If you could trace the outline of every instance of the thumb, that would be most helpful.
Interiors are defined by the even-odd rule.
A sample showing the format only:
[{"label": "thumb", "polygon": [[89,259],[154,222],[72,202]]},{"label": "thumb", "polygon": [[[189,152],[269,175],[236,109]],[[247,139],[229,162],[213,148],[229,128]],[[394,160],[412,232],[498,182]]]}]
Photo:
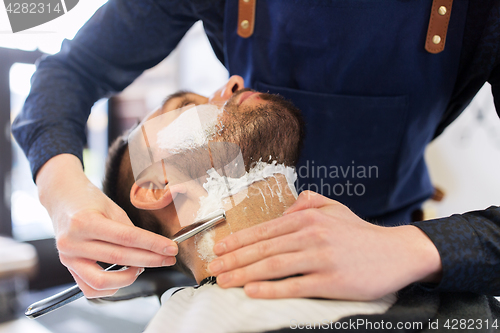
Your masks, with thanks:
[{"label": "thumb", "polygon": [[285,210],[284,215],[303,210],[311,208],[320,208],[324,206],[333,204],[335,201],[313,191],[306,190],[300,193],[297,200],[291,206]]}]

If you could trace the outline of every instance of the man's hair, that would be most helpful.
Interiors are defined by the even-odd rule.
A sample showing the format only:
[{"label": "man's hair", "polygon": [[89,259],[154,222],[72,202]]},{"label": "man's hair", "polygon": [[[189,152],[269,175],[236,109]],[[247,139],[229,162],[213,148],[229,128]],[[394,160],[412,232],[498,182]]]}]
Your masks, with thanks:
[{"label": "man's hair", "polygon": [[[250,169],[254,163],[260,161],[275,161],[286,166],[295,166],[299,157],[304,135],[304,123],[300,111],[290,102],[277,95],[261,94],[260,98],[272,102],[265,105],[261,105],[239,109],[228,104],[223,115],[223,121],[224,127],[216,141],[236,143],[241,149],[246,171]],[[137,209],[130,201],[130,191],[134,182],[134,178],[128,152],[127,133],[114,141],[109,150],[103,186],[104,193],[122,208],[136,226],[167,236],[161,223],[148,211]]]}]

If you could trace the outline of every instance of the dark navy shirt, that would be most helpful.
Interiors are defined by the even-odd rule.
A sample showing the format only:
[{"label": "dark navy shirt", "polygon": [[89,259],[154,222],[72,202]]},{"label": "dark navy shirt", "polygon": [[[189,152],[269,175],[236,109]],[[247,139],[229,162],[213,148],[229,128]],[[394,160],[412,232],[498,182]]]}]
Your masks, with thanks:
[{"label": "dark navy shirt", "polygon": [[[29,159],[34,177],[41,166],[53,156],[64,153],[72,154],[82,159],[82,149],[85,143],[85,125],[92,105],[96,100],[122,90],[146,69],[158,64],[173,50],[189,28],[198,20],[203,20],[205,30],[216,55],[232,74],[242,75],[252,88],[280,93],[293,100],[304,112],[309,126],[306,153],[331,165],[350,161],[350,153],[357,151],[356,160],[377,160],[381,175],[367,190],[367,196],[356,198],[344,196],[336,199],[345,203],[361,217],[387,225],[409,222],[408,215],[430,195],[431,186],[423,158],[424,147],[461,113],[485,82],[491,83],[496,105],[500,111],[500,0],[475,2],[464,0],[454,1],[445,51],[438,55],[425,54],[424,41],[431,1],[408,2],[336,1],[317,0],[313,1],[298,0],[287,2],[272,0],[258,2],[254,37],[244,40],[236,36],[236,1],[210,1],[110,0],[91,19],[72,40],[64,42],[61,52],[40,61],[32,80],[32,88],[22,112],[14,122],[12,131]],[[427,286],[436,290],[500,294],[500,208],[492,207],[487,210],[457,215],[448,218],[413,223],[428,235],[439,250],[443,266],[443,278],[439,286]],[[333,114],[330,110],[313,113],[327,104],[346,107]],[[384,119],[379,119],[371,108],[384,105]],[[325,145],[314,140],[325,139],[327,133],[333,144]],[[378,145],[392,151],[373,151]],[[322,32],[322,27],[328,27],[328,34]],[[357,108],[355,117],[349,108]],[[412,92],[413,79],[417,88]]]}]

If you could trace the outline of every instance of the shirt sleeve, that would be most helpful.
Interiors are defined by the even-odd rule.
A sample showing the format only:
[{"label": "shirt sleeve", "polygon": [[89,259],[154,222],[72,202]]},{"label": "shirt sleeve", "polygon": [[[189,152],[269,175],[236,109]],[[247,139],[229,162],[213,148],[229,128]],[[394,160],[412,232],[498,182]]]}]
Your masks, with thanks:
[{"label": "shirt sleeve", "polygon": [[[428,290],[453,291],[468,291],[481,294],[500,296],[500,207],[494,206],[482,211],[475,211],[440,219],[412,223],[423,231],[433,241],[439,252],[442,260],[443,274],[441,282],[437,285],[422,284],[421,286]],[[496,56],[492,59],[493,63],[487,79],[491,87],[497,112],[500,117],[500,46],[498,42],[500,35],[500,28],[491,32],[493,41],[485,51],[493,51]]]},{"label": "shirt sleeve", "polygon": [[440,291],[467,291],[481,294],[500,295],[500,207],[493,206],[485,210],[471,212],[446,218],[412,223],[427,234],[437,248],[441,257],[443,272],[442,281],[437,285],[421,284],[426,289]]},{"label": "shirt sleeve", "polygon": [[36,71],[32,78],[32,87],[22,111],[12,124],[12,133],[28,157],[34,179],[41,166],[53,156],[64,153],[70,153],[82,159],[82,151],[86,141],[85,127],[92,105],[99,99],[124,89],[146,69],[150,68],[162,61],[176,46],[185,33],[197,20],[187,1],[123,0],[110,0],[85,24],[72,41],[65,40],[59,53],[42,59],[38,62]]}]

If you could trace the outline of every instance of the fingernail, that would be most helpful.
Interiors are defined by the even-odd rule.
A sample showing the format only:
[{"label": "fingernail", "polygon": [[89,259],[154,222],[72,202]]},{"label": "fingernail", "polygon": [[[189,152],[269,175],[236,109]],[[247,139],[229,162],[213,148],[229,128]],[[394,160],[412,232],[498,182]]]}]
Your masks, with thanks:
[{"label": "fingernail", "polygon": [[257,284],[249,284],[244,287],[244,289],[247,295],[250,295],[257,294],[259,290],[259,285]]},{"label": "fingernail", "polygon": [[137,271],[136,276],[138,276],[144,272],[145,270],[145,268],[141,268]]},{"label": "fingernail", "polygon": [[162,263],[162,266],[170,266],[174,265],[176,261],[174,257],[171,257],[164,259]]},{"label": "fingernail", "polygon": [[177,247],[173,246],[167,246],[163,251],[164,254],[166,255],[173,256],[177,255],[178,251]]},{"label": "fingernail", "polygon": [[209,264],[208,268],[210,272],[210,273],[214,274],[222,270],[223,266],[223,262],[220,260],[214,260]]},{"label": "fingernail", "polygon": [[217,243],[214,247],[214,250],[215,254],[219,256],[224,253],[226,252],[226,244],[223,242],[219,242],[221,243]]},{"label": "fingernail", "polygon": [[226,273],[219,275],[217,278],[217,282],[220,284],[226,284],[231,281],[232,277],[232,274],[230,273]]},{"label": "fingernail", "polygon": [[289,214],[289,213],[295,205],[295,203],[294,203],[286,209],[283,213],[283,215]]}]

